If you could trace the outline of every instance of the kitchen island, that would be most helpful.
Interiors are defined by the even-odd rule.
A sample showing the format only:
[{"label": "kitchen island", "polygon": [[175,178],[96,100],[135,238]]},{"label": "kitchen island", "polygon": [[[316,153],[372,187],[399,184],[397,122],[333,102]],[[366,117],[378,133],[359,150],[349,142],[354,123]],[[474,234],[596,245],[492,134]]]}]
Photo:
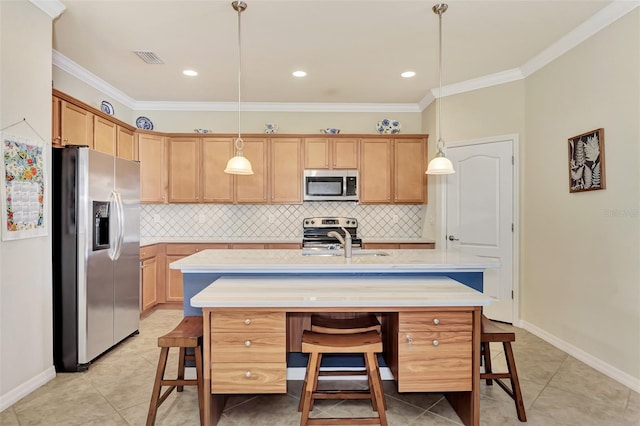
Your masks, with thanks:
[{"label": "kitchen island", "polygon": [[[470,425],[479,425],[479,345],[481,308],[492,300],[475,290],[482,290],[482,274],[485,269],[500,267],[496,261],[449,251],[423,250],[387,250],[383,253],[363,250],[349,259],[338,256],[304,256],[300,250],[207,250],[172,263],[170,268],[182,270],[184,280],[185,314],[202,314],[205,328],[205,389],[212,393],[205,406],[208,423],[215,424],[222,411],[227,393],[278,393],[286,391],[286,354],[299,351],[302,330],[308,328],[311,312],[322,312],[348,315],[356,312],[375,312],[381,320],[386,362],[393,374],[400,392],[444,392],[464,423]],[[246,334],[248,325],[257,325],[253,335]]]},{"label": "kitchen island", "polygon": [[444,392],[452,406],[466,425],[479,425],[479,358],[481,307],[492,303],[490,298],[448,277],[392,276],[250,276],[222,277],[192,298],[190,303],[203,309],[204,331],[204,388],[210,397],[205,399],[205,424],[216,424],[228,394],[285,393],[287,384],[287,338],[291,331],[287,320],[290,315],[313,313],[374,312],[381,318],[386,361],[395,377],[399,392]]}]

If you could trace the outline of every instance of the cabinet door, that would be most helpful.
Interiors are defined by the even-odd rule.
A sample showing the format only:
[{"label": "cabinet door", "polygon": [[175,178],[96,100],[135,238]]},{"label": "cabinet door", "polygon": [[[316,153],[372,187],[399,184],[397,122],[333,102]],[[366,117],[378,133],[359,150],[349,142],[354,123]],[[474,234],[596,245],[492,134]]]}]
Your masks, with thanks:
[{"label": "cabinet door", "polygon": [[332,168],[337,169],[358,169],[358,139],[346,139],[340,138],[338,139],[333,139],[332,144]]},{"label": "cabinet door", "polygon": [[117,128],[117,144],[116,155],[120,158],[128,160],[136,160],[135,150],[134,135],[133,131],[123,127],[119,126]]},{"label": "cabinet door", "polygon": [[176,203],[195,203],[199,201],[200,142],[198,138],[171,138],[169,141],[169,202]]},{"label": "cabinet door", "polygon": [[93,145],[95,150],[101,152],[114,156],[116,155],[117,125],[110,121],[98,116],[94,116],[94,126]]},{"label": "cabinet door", "polygon": [[157,296],[156,292],[157,278],[157,262],[155,257],[142,262],[142,295],[141,310],[144,311],[151,308],[157,304]]},{"label": "cabinet door", "polygon": [[305,138],[304,143],[304,168],[309,169],[328,169],[330,166],[329,158],[330,154],[330,142],[328,138]]},{"label": "cabinet door", "polygon": [[385,204],[391,202],[391,196],[392,144],[391,139],[362,139],[360,143],[360,148],[361,152],[360,159],[359,188],[360,193],[359,200],[361,204]]},{"label": "cabinet door", "polygon": [[61,100],[53,95],[52,98],[52,146],[62,146],[62,138],[60,126],[61,126]]},{"label": "cabinet door", "polygon": [[232,138],[203,138],[202,145],[201,165],[202,169],[202,202],[225,203],[229,203],[233,202],[234,192],[234,176],[224,172],[228,160],[234,156],[234,147]]},{"label": "cabinet door", "polygon": [[182,271],[175,269],[170,269],[169,265],[173,262],[185,257],[184,255],[166,255],[166,275],[167,279],[166,286],[166,302],[183,302],[183,280]]},{"label": "cabinet door", "polygon": [[427,191],[426,162],[426,140],[421,138],[416,138],[412,139],[394,139],[394,203],[421,204],[426,202]]},{"label": "cabinet door", "polygon": [[141,133],[137,133],[139,158],[140,164],[140,201],[151,203],[162,203],[166,202],[167,184],[167,156],[166,139],[162,136]]},{"label": "cabinet door", "polygon": [[62,145],[86,145],[93,149],[93,115],[92,113],[72,104],[62,100],[60,104],[60,131],[62,139]]},{"label": "cabinet door", "polygon": [[284,138],[280,139],[271,139],[270,173],[271,203],[292,204],[300,204],[302,201],[302,173],[301,150],[301,143],[300,139],[294,138]]},{"label": "cabinet door", "polygon": [[236,190],[235,199],[237,203],[263,204],[267,202],[267,138],[245,138],[244,155],[251,163],[254,175],[239,175],[235,176],[235,180]]}]

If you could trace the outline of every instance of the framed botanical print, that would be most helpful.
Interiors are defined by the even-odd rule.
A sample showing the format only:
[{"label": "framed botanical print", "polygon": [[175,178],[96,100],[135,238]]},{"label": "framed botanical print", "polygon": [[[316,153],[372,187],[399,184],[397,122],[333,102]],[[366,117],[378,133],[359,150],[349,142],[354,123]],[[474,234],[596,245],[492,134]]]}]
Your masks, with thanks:
[{"label": "framed botanical print", "polygon": [[605,189],[604,134],[604,129],[600,128],[569,138],[568,142],[569,168],[569,173],[570,193]]}]

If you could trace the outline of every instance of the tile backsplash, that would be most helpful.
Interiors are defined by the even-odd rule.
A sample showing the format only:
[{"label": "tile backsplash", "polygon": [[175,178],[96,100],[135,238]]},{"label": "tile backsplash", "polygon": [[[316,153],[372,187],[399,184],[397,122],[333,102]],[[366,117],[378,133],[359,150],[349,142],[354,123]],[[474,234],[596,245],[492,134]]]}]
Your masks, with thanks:
[{"label": "tile backsplash", "polygon": [[353,217],[359,221],[358,236],[364,239],[409,239],[421,237],[426,205],[361,205],[349,202],[309,202],[298,205],[167,204],[143,204],[141,210],[141,237],[155,238],[164,237],[202,237],[239,239],[252,238],[296,240],[302,240],[302,222],[305,217],[328,216],[338,216]]}]

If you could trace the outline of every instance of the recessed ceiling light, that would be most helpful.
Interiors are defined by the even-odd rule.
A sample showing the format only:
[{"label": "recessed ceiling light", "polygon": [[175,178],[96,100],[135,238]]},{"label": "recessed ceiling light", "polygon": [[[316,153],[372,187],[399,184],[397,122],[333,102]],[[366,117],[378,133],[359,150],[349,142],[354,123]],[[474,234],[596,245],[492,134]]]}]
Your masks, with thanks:
[{"label": "recessed ceiling light", "polygon": [[198,75],[198,72],[194,70],[192,70],[186,69],[188,70],[183,70],[183,74],[186,76],[188,76],[193,77]]},{"label": "recessed ceiling light", "polygon": [[415,72],[411,71],[406,71],[401,74],[402,77],[407,78],[413,77],[417,74]]},{"label": "recessed ceiling light", "polygon": [[306,72],[301,70],[297,70],[292,73],[293,76],[298,77],[304,77],[308,74]]}]

